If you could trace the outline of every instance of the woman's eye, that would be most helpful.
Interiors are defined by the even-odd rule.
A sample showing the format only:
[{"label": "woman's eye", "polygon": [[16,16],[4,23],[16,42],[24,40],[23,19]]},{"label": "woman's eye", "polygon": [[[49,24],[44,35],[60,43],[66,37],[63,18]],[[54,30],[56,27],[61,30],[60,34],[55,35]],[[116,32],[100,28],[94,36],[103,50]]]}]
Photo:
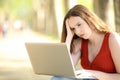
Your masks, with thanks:
[{"label": "woman's eye", "polygon": [[81,24],[78,24],[78,26],[81,26]]}]

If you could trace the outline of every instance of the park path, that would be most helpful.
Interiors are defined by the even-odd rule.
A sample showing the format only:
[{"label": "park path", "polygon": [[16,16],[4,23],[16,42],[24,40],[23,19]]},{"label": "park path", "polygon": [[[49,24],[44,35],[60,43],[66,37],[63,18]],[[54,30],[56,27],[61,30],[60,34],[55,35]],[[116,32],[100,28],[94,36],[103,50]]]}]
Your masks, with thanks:
[{"label": "park path", "polygon": [[39,75],[34,74],[33,69],[32,71],[31,63],[30,63],[24,43],[30,41],[47,42],[49,42],[53,41],[45,37],[44,36],[30,30],[23,30],[25,31],[13,32],[15,33],[10,33],[4,38],[0,38],[0,80],[50,80],[51,76]]}]

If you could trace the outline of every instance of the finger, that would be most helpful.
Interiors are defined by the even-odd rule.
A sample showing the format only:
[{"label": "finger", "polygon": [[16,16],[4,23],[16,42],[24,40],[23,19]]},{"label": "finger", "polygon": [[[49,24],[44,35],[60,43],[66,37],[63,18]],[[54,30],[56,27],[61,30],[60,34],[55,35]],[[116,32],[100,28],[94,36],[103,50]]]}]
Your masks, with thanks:
[{"label": "finger", "polygon": [[75,73],[78,74],[82,74],[83,72],[83,70],[76,70]]},{"label": "finger", "polygon": [[69,28],[68,19],[66,19],[66,28]]}]

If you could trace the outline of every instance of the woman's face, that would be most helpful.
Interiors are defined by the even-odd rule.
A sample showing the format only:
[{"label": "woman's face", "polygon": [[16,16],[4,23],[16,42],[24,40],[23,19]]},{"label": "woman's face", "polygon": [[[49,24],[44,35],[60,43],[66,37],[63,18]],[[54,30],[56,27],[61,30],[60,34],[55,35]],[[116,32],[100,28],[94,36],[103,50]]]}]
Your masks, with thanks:
[{"label": "woman's face", "polygon": [[73,16],[68,19],[68,23],[69,25],[71,30],[78,36],[84,39],[88,39],[90,36],[92,32],[91,28],[89,26],[82,18],[77,16],[78,17],[74,16],[76,17]]}]

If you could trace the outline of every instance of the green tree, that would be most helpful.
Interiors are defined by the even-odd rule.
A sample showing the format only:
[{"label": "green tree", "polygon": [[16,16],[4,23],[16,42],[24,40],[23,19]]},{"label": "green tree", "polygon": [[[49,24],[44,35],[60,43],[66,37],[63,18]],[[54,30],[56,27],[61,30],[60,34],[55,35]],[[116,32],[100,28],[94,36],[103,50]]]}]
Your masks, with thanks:
[{"label": "green tree", "polygon": [[104,21],[107,22],[108,16],[108,12],[109,4],[109,0],[94,0],[93,4],[94,8],[94,12]]},{"label": "green tree", "polygon": [[120,0],[114,0],[114,5],[115,17],[115,21],[116,31],[120,33]]},{"label": "green tree", "polygon": [[56,19],[55,12],[54,0],[33,0],[33,4],[34,14],[33,18],[35,18],[32,20],[35,20],[33,24],[34,25],[34,29],[42,33],[51,35],[56,36],[58,36],[58,32]]}]

